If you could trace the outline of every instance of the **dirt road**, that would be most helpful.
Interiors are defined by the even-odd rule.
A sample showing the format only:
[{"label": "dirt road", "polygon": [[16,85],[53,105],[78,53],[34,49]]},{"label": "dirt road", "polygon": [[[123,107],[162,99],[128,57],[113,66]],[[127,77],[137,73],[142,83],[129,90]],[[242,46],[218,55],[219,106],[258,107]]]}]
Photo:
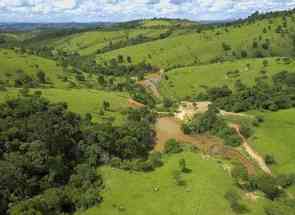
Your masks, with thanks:
[{"label": "dirt road", "polygon": [[240,130],[240,126],[236,124],[231,124],[230,126],[235,129],[237,133],[240,137],[242,140],[242,145],[243,147],[249,155],[258,165],[266,174],[271,175],[272,175],[272,173],[270,169],[266,164],[262,156],[259,155],[248,143],[245,137],[241,134]]},{"label": "dirt road", "polygon": [[163,75],[164,71],[162,68],[159,72],[151,74],[145,77],[146,78],[142,81],[140,81],[137,83],[141,85],[148,90],[157,98],[161,97],[160,96],[160,93],[158,89],[158,87],[162,78],[162,73]]}]

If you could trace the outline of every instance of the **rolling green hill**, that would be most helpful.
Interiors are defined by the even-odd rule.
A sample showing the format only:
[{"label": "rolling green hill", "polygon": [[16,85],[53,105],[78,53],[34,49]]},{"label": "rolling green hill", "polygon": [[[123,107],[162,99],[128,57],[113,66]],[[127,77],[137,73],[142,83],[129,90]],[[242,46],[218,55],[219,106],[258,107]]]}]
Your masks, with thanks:
[{"label": "rolling green hill", "polygon": [[[130,172],[114,169],[110,167],[104,167],[100,170],[104,179],[106,188],[103,192],[103,196],[104,200],[102,204],[78,215],[94,215],[98,214],[111,215],[126,214],[147,215],[152,214],[163,215],[180,214],[184,215],[197,214],[215,215],[218,214],[231,215],[235,214],[231,209],[224,197],[225,193],[234,188],[232,180],[223,169],[223,165],[226,166],[226,163],[218,163],[215,159],[205,160],[200,155],[190,152],[185,152],[180,154],[171,156],[166,158],[164,166],[150,173],[144,173]],[[186,186],[177,186],[173,178],[173,172],[178,168],[178,162],[181,158],[185,158],[188,166],[192,172],[185,175]],[[249,206],[250,211],[246,215],[259,215],[263,214],[263,205],[265,200],[262,197],[253,204],[243,196],[243,202]],[[159,187],[159,191],[154,191],[155,187]]]},{"label": "rolling green hill", "polygon": [[[120,112],[127,107],[127,100],[128,96],[127,93],[120,93],[116,92],[91,89],[87,86],[93,79],[94,87],[96,83],[94,78],[88,78],[87,74],[84,74],[86,81],[81,82],[76,79],[76,75],[70,72],[65,72],[62,67],[57,65],[55,61],[32,55],[18,53],[12,50],[0,49],[0,78],[2,85],[6,87],[6,91],[0,91],[0,100],[2,101],[10,97],[16,97],[18,90],[22,87],[15,84],[20,80],[24,80],[27,82],[31,83],[31,79],[36,80],[38,71],[43,71],[46,75],[47,83],[37,86],[32,88],[32,91],[40,90],[44,96],[53,102],[64,102],[68,103],[70,110],[84,115],[87,113],[91,113],[96,122],[98,118],[105,117],[114,117],[119,123],[123,118]],[[106,112],[104,116],[99,116],[103,101],[108,101],[111,106],[111,111]],[[41,88],[35,88],[37,87],[43,87]]]},{"label": "rolling green hill", "polygon": [[[161,83],[160,90],[163,95],[172,97],[183,98],[187,96],[193,96],[198,94],[204,90],[204,87],[210,87],[226,85],[232,87],[237,80],[240,80],[244,83],[250,85],[254,83],[255,79],[262,76],[269,77],[278,72],[287,71],[293,72],[293,69],[295,65],[295,61],[287,58],[264,58],[260,59],[251,59],[231,61],[222,63],[218,63],[200,66],[187,67],[171,70],[165,73],[167,77]],[[266,66],[263,64],[267,62]]]},{"label": "rolling green hill", "polygon": [[[115,122],[119,124],[123,121],[124,117],[123,112],[127,107],[127,101],[128,95],[125,93],[121,93],[102,91],[86,89],[59,89],[54,88],[50,89],[33,89],[32,92],[39,90],[45,98],[52,102],[65,102],[68,104],[69,110],[80,114],[84,117],[87,112],[91,114],[94,122],[96,122],[103,118],[114,118]],[[6,91],[0,91],[0,102],[4,101],[11,98],[15,98],[18,94],[18,89],[13,89],[13,88]],[[101,115],[102,106],[104,101],[109,102],[110,104],[110,111],[106,111]]]},{"label": "rolling green hill", "polygon": [[141,36],[143,36],[151,40],[160,36],[160,34],[165,33],[168,29],[127,29],[125,30],[101,30],[85,32],[71,35],[50,42],[49,46],[66,51],[71,52],[77,52],[82,55],[87,55],[96,54],[97,50],[98,50],[107,46],[111,43],[115,44],[116,43]]},{"label": "rolling green hill", "polygon": [[[62,88],[67,86],[67,84],[61,80],[63,73],[62,67],[58,66],[56,62],[54,61],[32,55],[22,54],[16,53],[15,51],[4,49],[0,49],[0,63],[1,67],[0,76],[1,81],[9,85],[13,86],[16,79],[20,78],[25,74],[35,79],[38,71],[42,71],[45,73],[48,80],[54,87]],[[72,75],[67,75],[70,80]]]},{"label": "rolling green hill", "polygon": [[[35,176],[27,179],[32,192],[27,195],[22,187],[15,193],[13,184],[5,178],[6,187],[0,186],[0,192],[10,186],[4,204],[8,215],[9,204],[22,202],[23,212],[40,211],[63,211],[68,214],[85,215],[179,215],[201,214],[206,215],[234,215],[240,213],[247,215],[277,215],[276,203],[290,210],[286,214],[294,214],[295,178],[290,173],[295,173],[294,158],[295,101],[294,97],[295,81],[295,11],[254,17],[231,24],[207,25],[201,26],[196,22],[174,19],[156,19],[138,20],[96,28],[59,30],[53,29],[40,30],[23,33],[2,33],[3,46],[0,50],[0,103],[20,95],[39,93],[51,102],[66,102],[69,110],[81,114],[81,130],[77,136],[77,141],[69,140],[69,145],[77,144],[76,148],[59,155],[46,166],[37,144],[44,144],[37,137],[28,135],[28,141],[21,140],[21,133],[27,125],[24,120],[39,103],[27,100],[8,102],[1,116],[0,138],[0,164],[8,179],[18,178],[17,185],[21,184],[22,172]],[[228,129],[227,122],[219,121],[216,113],[211,111],[198,118],[192,120],[192,127],[196,127],[196,135],[189,138],[195,138],[209,150],[207,155],[193,147],[178,144],[176,140],[171,144],[179,153],[152,153],[151,151],[161,135],[170,136],[175,126],[168,123],[163,134],[159,134],[154,123],[160,116],[168,114],[172,121],[177,119],[172,115],[180,102],[194,98],[209,87],[226,85],[233,90],[237,81],[256,86],[231,97],[232,91],[216,87],[216,97],[205,97],[223,110],[240,112],[247,111],[251,118],[236,121],[238,114],[228,112],[237,124],[237,131]],[[220,132],[226,136],[238,131],[241,124],[241,135],[233,138],[233,142],[247,136],[249,144],[263,156],[272,154],[276,162],[270,166],[274,177],[262,176],[259,170],[259,164],[250,153],[235,145],[227,145],[242,153],[251,162],[258,164],[250,177],[238,161],[222,159],[209,153],[219,149],[210,139],[210,129],[202,137],[201,126],[218,130],[219,122],[224,128]],[[50,120],[54,131],[68,128],[63,124],[56,127],[60,109],[52,106],[52,113],[38,123],[44,126]],[[62,164],[71,164],[68,169],[59,169],[59,157],[68,156],[78,158]],[[128,110],[131,98],[143,102],[147,107],[138,111],[136,101],[134,111]],[[48,137],[49,146],[58,148],[64,141],[62,132],[54,142]],[[36,126],[34,119],[40,119],[39,114],[48,106],[43,106],[27,121]],[[220,107],[217,100],[224,98],[218,102],[228,107],[238,107],[233,110]],[[274,85],[269,87],[258,79],[267,80]],[[10,166],[1,162],[5,159],[16,166]],[[283,71],[291,72],[282,73],[270,81],[273,75]],[[65,116],[61,117],[74,121],[69,113]],[[289,187],[283,183],[293,177]],[[104,123],[89,123],[91,113],[92,121]],[[147,88],[155,92],[153,97]],[[275,178],[281,174],[287,174],[281,178]],[[265,210],[271,206],[271,214]],[[55,179],[63,182],[54,184]],[[59,191],[52,194],[52,188]],[[42,181],[37,183],[39,175]],[[241,103],[247,98],[248,103]],[[71,132],[68,136],[73,140]],[[11,46],[5,43],[11,41]],[[60,198],[59,193],[65,194]],[[178,135],[184,135],[182,131]]]},{"label": "rolling green hill", "polygon": [[237,24],[226,27],[222,27],[203,31],[199,33],[191,33],[174,37],[167,38],[163,40],[154,41],[142,44],[116,50],[103,54],[97,55],[97,62],[101,63],[106,60],[117,57],[118,55],[131,56],[134,62],[139,62],[144,60],[162,68],[168,68],[196,64],[206,64],[219,61],[249,57],[276,56],[292,56],[294,53],[294,33],[295,24],[294,19],[295,15],[293,13],[285,17],[286,16],[282,16]]}]

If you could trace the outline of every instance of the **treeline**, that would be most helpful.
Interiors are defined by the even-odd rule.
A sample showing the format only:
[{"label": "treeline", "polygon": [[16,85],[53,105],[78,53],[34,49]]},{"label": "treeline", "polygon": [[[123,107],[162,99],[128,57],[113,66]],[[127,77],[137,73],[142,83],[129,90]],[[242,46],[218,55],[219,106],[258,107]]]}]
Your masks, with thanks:
[{"label": "treeline", "polygon": [[42,57],[51,59],[56,61],[58,66],[62,66],[65,70],[71,67],[82,72],[100,75],[125,76],[134,76],[154,71],[159,69],[150,64],[143,61],[134,65],[132,58],[129,56],[118,55],[116,58],[113,58],[101,64],[97,64],[94,57],[83,57],[77,52],[70,53],[62,50],[57,50],[53,48],[45,46],[41,47],[27,48],[23,46],[14,50],[22,54],[26,53]]},{"label": "treeline", "polygon": [[154,136],[152,125],[155,121],[155,116],[148,109],[134,110],[128,110],[126,122],[120,127],[112,125],[108,120],[100,123],[92,123],[90,113],[85,118],[69,111],[64,103],[53,104],[41,97],[38,91],[31,95],[22,90],[22,95],[15,99],[6,102],[0,105],[0,213],[16,215],[23,214],[49,214],[53,215],[66,214],[72,214],[76,211],[86,209],[102,201],[99,193],[103,186],[102,178],[96,173],[96,167],[102,164],[108,163],[115,159],[125,161],[135,159],[146,160],[153,146]]},{"label": "treeline", "polygon": [[208,88],[205,93],[200,94],[195,98],[198,100],[209,100],[213,102],[220,108],[224,110],[235,112],[242,112],[250,110],[265,110],[276,111],[280,109],[285,109],[295,107],[295,73],[291,73],[287,71],[283,71],[272,76],[270,81],[267,76],[263,76],[256,78],[254,86],[247,86],[238,79],[235,84],[234,91],[227,86],[215,87]]}]

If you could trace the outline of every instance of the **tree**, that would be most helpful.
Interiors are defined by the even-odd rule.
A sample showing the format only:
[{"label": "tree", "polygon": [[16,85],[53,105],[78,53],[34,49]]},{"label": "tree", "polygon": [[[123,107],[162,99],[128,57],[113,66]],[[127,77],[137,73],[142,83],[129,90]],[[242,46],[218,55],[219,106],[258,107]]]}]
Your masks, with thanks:
[{"label": "tree", "polygon": [[246,50],[242,50],[241,53],[241,57],[245,58],[249,55],[248,54]]},{"label": "tree", "polygon": [[163,100],[163,104],[165,108],[169,108],[173,106],[173,100],[169,98],[165,97]]},{"label": "tree", "polygon": [[264,159],[266,164],[268,165],[272,165],[276,163],[274,156],[269,154],[266,154]]},{"label": "tree", "polygon": [[105,111],[109,111],[110,107],[110,103],[107,101],[103,101],[103,110]]},{"label": "tree", "polygon": [[230,51],[231,49],[230,45],[229,45],[224,42],[223,41],[222,46],[224,51]]},{"label": "tree", "polygon": [[180,159],[179,162],[179,167],[181,172],[186,172],[187,170],[186,163],[185,159]]},{"label": "tree", "polygon": [[256,41],[254,41],[252,46],[254,49],[258,48],[258,42]]},{"label": "tree", "polygon": [[43,71],[39,70],[36,75],[37,75],[37,80],[38,78],[39,82],[43,84],[46,83],[46,75]]},{"label": "tree", "polygon": [[165,153],[178,153],[182,151],[182,149],[178,141],[174,139],[169,139],[165,144]]},{"label": "tree", "polygon": [[127,61],[129,64],[132,63],[132,58],[129,56],[127,56]]},{"label": "tree", "polygon": [[258,189],[265,193],[268,199],[269,198],[270,200],[274,200],[279,197],[282,193],[282,191],[278,186],[276,179],[271,176],[269,176],[265,175],[265,176],[258,177],[256,182],[257,184]]},{"label": "tree", "polygon": [[243,213],[248,212],[248,210],[246,206],[239,201],[241,201],[241,197],[237,191],[235,190],[230,190],[226,192],[225,197],[229,202],[231,207],[234,212],[239,214]]},{"label": "tree", "polygon": [[122,55],[118,55],[118,62],[120,63],[124,63],[124,57]]}]

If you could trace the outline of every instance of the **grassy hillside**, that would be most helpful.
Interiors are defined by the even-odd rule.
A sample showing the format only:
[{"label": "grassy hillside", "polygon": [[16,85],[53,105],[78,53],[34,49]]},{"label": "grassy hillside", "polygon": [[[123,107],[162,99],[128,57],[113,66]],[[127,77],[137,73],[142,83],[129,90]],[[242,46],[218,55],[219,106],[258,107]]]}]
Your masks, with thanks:
[{"label": "grassy hillside", "polygon": [[[57,66],[56,62],[51,60],[31,55],[19,54],[11,50],[4,49],[0,49],[0,80],[7,83],[7,84],[14,85],[14,80],[18,78],[18,70],[22,70],[26,74],[32,77],[36,78],[36,73],[41,70],[45,73],[49,81],[56,87],[64,87],[67,85],[58,77],[63,75],[63,71],[61,67]],[[71,79],[70,75],[68,75],[68,78]]]},{"label": "grassy hillside", "polygon": [[277,163],[271,166],[275,173],[295,173],[295,164],[294,166],[295,158],[294,156],[295,152],[295,141],[294,143],[295,135],[294,131],[295,123],[295,109],[291,109],[289,110],[283,110],[278,112],[262,113],[255,113],[258,115],[262,115],[264,118],[264,123],[259,126],[256,131],[255,136],[251,141],[253,146],[260,154],[264,155],[268,154],[273,155]]},{"label": "grassy hillside", "polygon": [[[199,214],[214,215],[218,214],[223,215],[234,215],[227,201],[225,200],[224,195],[227,191],[234,188],[232,179],[223,168],[222,164],[212,159],[208,160],[202,159],[201,155],[190,152],[186,152],[175,155],[165,158],[165,162],[164,166],[152,172],[148,173],[129,172],[115,169],[106,166],[98,170],[102,173],[106,187],[103,192],[104,201],[97,207],[91,209],[80,215],[90,215],[101,214],[105,215],[130,214],[142,215],[159,214],[163,215],[180,214],[184,215]],[[188,168],[192,170],[183,177],[186,182],[186,186],[177,186],[173,177],[173,171],[178,170],[178,163],[181,158],[185,158]],[[263,214],[262,209],[264,199],[258,199],[250,208],[250,212],[245,214],[258,215]],[[244,204],[251,205],[249,200],[243,200]],[[154,191],[155,187],[159,187],[159,191]]]},{"label": "grassy hillside", "polygon": [[[171,68],[171,67],[214,62],[222,60],[233,59],[245,57],[268,56],[290,56],[294,54],[293,38],[295,25],[294,18],[294,13],[287,18],[279,17],[260,20],[249,23],[247,22],[240,25],[235,25],[227,27],[222,27],[211,30],[207,30],[200,33],[192,33],[137,45],[131,47],[127,47],[97,56],[97,61],[102,62],[120,55],[131,56],[134,62],[139,62],[143,60],[164,68]],[[243,49],[247,52],[242,52]],[[253,45],[255,41],[257,44]]]},{"label": "grassy hillside", "polygon": [[58,39],[50,42],[49,46],[55,47],[55,48],[64,50],[72,52],[72,51],[80,53],[81,55],[85,55],[96,54],[97,50],[106,47],[110,42],[115,43],[140,36],[141,35],[151,39],[159,37],[160,33],[166,33],[167,29],[129,29],[123,30],[102,30],[92,31],[75,34]]},{"label": "grassy hillside", "polygon": [[[243,83],[252,85],[257,77],[266,76],[270,77],[274,74],[285,70],[292,72],[295,65],[295,61],[291,59],[277,58],[264,58],[262,59],[253,59],[239,60],[230,62],[218,63],[200,66],[186,67],[169,71],[166,73],[167,79],[164,79],[161,83],[160,90],[162,95],[180,98],[183,98],[187,96],[192,96],[196,95],[202,91],[204,86],[208,86],[209,87],[226,85],[230,87],[233,87],[236,80],[241,80]],[[263,64],[267,62],[266,66]]]},{"label": "grassy hillside", "polygon": [[[84,115],[87,113],[91,113],[95,122],[100,118],[107,117],[114,117],[117,123],[120,123],[123,119],[123,114],[121,113],[127,106],[127,95],[124,93],[109,92],[93,90],[85,89],[71,89],[67,90],[63,89],[35,89],[31,91],[41,90],[43,96],[48,99],[52,102],[66,102],[70,110],[79,114]],[[0,91],[0,103],[10,98],[15,98],[18,94],[18,89],[10,89],[7,91]],[[104,115],[100,115],[100,110],[102,109],[102,105],[104,101],[110,102],[110,111],[105,111]]]},{"label": "grassy hillside", "polygon": [[147,19],[142,21],[141,27],[148,27],[146,28],[153,27],[183,27],[195,26],[199,25],[195,22],[187,20],[173,19]]}]

